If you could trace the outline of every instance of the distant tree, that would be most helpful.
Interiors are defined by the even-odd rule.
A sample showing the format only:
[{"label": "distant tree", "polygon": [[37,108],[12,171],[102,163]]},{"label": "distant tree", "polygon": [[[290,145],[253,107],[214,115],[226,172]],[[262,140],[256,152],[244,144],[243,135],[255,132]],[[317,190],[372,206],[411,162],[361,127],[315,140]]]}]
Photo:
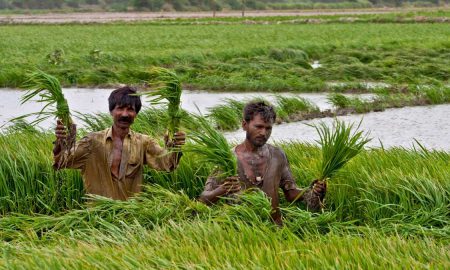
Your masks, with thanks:
[{"label": "distant tree", "polygon": [[133,2],[133,6],[138,10],[142,10],[148,8],[150,8],[150,0],[134,0]]},{"label": "distant tree", "polygon": [[403,0],[393,0],[396,7],[398,7],[402,6],[403,2]]},{"label": "distant tree", "polygon": [[0,0],[0,9],[4,9],[9,8],[9,4],[7,0]]},{"label": "distant tree", "polygon": [[213,12],[213,17],[217,16],[216,15],[216,12],[221,10],[222,8],[222,7],[218,1],[216,0],[210,0],[210,8]]},{"label": "distant tree", "polygon": [[78,0],[68,0],[66,4],[70,7],[75,8],[79,8],[80,1]]}]

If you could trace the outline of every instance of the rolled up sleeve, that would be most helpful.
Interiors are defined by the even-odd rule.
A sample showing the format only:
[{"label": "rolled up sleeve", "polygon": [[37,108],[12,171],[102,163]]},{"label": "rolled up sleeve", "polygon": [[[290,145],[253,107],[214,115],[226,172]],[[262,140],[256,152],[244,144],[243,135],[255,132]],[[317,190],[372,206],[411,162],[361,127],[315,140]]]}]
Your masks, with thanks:
[{"label": "rolled up sleeve", "polygon": [[165,171],[169,172],[174,170],[178,166],[179,160],[181,156],[181,152],[176,149],[171,149],[169,150],[162,147],[153,139],[147,137],[144,143],[145,158],[144,163],[151,167],[153,169],[160,171]]}]

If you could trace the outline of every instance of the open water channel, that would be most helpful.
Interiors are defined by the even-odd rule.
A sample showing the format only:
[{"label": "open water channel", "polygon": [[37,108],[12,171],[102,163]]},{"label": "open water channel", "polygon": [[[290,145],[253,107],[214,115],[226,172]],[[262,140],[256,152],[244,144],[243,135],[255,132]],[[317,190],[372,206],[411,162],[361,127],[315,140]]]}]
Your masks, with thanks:
[{"label": "open water channel", "polygon": [[[337,117],[348,122],[353,122],[357,125],[362,119],[361,128],[371,134],[372,140],[369,146],[378,147],[382,145],[388,147],[399,146],[411,148],[416,140],[428,148],[450,151],[450,104],[432,106],[416,107],[409,107],[398,109],[390,109],[383,112],[375,112],[363,115],[352,115]],[[182,107],[189,111],[206,113],[207,108],[223,103],[225,98],[244,100],[254,97],[261,96],[269,100],[274,100],[274,96],[270,94],[256,93],[214,93],[199,91],[184,91],[182,97]],[[112,89],[63,89],[71,110],[86,113],[108,112],[107,99]],[[21,90],[11,89],[0,89],[0,126],[8,124],[9,119],[24,114],[39,111],[42,106],[37,103],[33,102],[20,105],[20,98],[25,92]],[[294,140],[312,142],[318,139],[315,129],[307,125],[323,121],[330,125],[334,119],[328,118],[293,123],[283,124],[275,126],[272,134],[271,141],[289,141]],[[296,95],[306,98],[318,106],[322,110],[333,107],[327,101],[327,94],[289,94],[282,95]],[[226,137],[232,141],[242,141],[245,135],[242,131],[225,133]],[[49,128],[53,125],[53,121],[47,121],[40,124],[44,128]],[[367,99],[371,95],[362,95]]]}]

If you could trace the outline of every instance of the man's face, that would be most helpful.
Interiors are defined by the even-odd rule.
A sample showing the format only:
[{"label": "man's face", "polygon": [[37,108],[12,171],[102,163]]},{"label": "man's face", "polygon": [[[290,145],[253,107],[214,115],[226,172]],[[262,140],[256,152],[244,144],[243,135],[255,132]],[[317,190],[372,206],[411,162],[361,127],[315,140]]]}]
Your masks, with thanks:
[{"label": "man's face", "polygon": [[246,139],[256,147],[261,147],[266,143],[270,136],[272,131],[273,121],[266,121],[262,118],[260,114],[256,114],[250,122],[243,121],[243,128],[246,132]]},{"label": "man's face", "polygon": [[110,113],[113,118],[114,125],[120,128],[129,128],[134,121],[135,118],[137,114],[135,110],[132,106],[127,105],[123,106],[116,105],[116,106]]}]

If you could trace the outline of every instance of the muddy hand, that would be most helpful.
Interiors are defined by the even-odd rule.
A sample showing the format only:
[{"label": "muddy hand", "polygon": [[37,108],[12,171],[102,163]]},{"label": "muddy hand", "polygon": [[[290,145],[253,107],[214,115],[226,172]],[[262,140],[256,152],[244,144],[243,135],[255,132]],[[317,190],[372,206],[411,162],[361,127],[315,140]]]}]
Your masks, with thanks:
[{"label": "muddy hand", "polygon": [[164,134],[164,139],[166,147],[180,147],[185,144],[186,136],[184,132],[178,132],[174,133],[173,138],[172,140],[169,140],[169,137],[167,131],[165,135]]},{"label": "muddy hand", "polygon": [[183,132],[177,132],[174,134],[173,143],[175,147],[180,147],[185,144],[186,136],[187,135]]},{"label": "muddy hand", "polygon": [[232,176],[234,177],[230,177],[226,178],[221,186],[226,192],[226,194],[230,194],[235,193],[241,190],[241,187],[239,179],[237,176]]},{"label": "muddy hand", "polygon": [[326,181],[315,180],[312,184],[313,188],[312,188],[315,195],[319,197],[322,200],[324,198],[326,193],[327,185]]},{"label": "muddy hand", "polygon": [[62,149],[62,147],[66,141],[68,141],[70,145],[75,140],[76,136],[76,125],[74,124],[71,125],[69,131],[69,135],[67,134],[67,130],[61,120],[57,120],[57,124],[55,130],[56,141],[54,143],[54,147],[53,151],[55,155],[59,153]]}]

